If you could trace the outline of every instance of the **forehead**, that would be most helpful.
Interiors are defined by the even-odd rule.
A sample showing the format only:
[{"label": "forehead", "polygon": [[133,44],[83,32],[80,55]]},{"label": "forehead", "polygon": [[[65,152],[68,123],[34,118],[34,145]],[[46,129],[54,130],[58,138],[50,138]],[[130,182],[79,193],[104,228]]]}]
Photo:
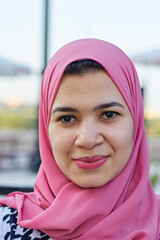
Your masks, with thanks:
[{"label": "forehead", "polygon": [[99,71],[86,73],[85,73],[81,75],[69,75],[69,74],[63,77],[61,82],[55,99],[53,105],[62,103],[63,104],[71,103],[74,104],[78,102],[79,103],[84,102],[82,101],[87,101],[98,103],[109,101],[119,101],[123,103],[124,103],[124,100],[120,92],[106,71],[102,70]]}]

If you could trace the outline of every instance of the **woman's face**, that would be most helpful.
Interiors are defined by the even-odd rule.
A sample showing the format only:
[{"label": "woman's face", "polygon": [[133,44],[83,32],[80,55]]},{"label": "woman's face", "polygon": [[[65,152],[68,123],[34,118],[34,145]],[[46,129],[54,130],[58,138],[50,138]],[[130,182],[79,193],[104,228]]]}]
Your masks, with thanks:
[{"label": "woman's face", "polygon": [[83,74],[85,75],[68,75],[64,76],[61,83],[53,105],[51,115],[49,127],[49,136],[55,161],[65,176],[73,182],[84,188],[99,187],[107,183],[119,174],[128,161],[132,151],[133,137],[134,129],[132,117],[126,104],[121,94],[109,76],[105,71],[99,71]]}]

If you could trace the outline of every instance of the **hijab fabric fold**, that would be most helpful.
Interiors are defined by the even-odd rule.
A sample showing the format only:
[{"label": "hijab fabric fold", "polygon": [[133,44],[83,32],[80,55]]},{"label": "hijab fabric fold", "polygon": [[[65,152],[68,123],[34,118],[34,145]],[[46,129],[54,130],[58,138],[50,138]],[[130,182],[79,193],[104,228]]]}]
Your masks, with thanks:
[{"label": "hijab fabric fold", "polygon": [[[41,94],[39,110],[39,130],[40,152],[42,163],[35,184],[34,193],[27,193],[15,192],[10,194],[5,198],[0,201],[1,204],[5,204],[18,210],[18,224],[25,228],[38,229],[47,234],[54,240],[62,239],[93,240],[107,239],[114,240],[160,240],[160,197],[155,194],[149,180],[149,157],[146,133],[145,133],[142,96],[136,71],[132,63],[122,50],[108,42],[96,39],[83,39],[71,42],[60,49],[50,60],[45,70],[42,81]],[[134,141],[132,153],[128,162],[120,174],[104,186],[98,188],[84,189],[78,186],[66,178],[58,167],[53,156],[48,134],[48,127],[52,105],[60,83],[64,71],[67,65],[72,62],[81,59],[91,59],[100,63],[106,70],[121,93],[131,113],[134,123]]]}]

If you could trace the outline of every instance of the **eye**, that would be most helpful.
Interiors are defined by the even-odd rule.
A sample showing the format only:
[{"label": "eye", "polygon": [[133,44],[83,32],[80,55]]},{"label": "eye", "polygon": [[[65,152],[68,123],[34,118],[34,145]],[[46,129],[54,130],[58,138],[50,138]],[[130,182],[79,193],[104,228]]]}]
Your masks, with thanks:
[{"label": "eye", "polygon": [[102,113],[101,118],[109,120],[116,118],[119,114],[118,112],[111,111],[107,111]]},{"label": "eye", "polygon": [[75,117],[74,117],[70,115],[65,115],[60,117],[59,116],[58,121],[62,121],[60,122],[64,123],[68,124],[66,123],[71,123],[75,121],[76,120]]}]

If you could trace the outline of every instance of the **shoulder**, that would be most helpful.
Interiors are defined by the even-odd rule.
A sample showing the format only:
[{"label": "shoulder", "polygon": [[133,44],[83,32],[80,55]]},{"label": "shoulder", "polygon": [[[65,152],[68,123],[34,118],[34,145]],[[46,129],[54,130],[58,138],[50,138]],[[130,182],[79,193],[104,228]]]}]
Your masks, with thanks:
[{"label": "shoulder", "polygon": [[49,238],[46,234],[41,232],[42,231],[31,229],[23,228],[18,225],[17,224],[18,213],[16,209],[11,208],[7,206],[4,206],[0,208],[0,240],[7,239],[12,239],[10,240],[19,239],[19,240],[22,239],[30,240],[37,239],[49,240],[52,238]]}]

